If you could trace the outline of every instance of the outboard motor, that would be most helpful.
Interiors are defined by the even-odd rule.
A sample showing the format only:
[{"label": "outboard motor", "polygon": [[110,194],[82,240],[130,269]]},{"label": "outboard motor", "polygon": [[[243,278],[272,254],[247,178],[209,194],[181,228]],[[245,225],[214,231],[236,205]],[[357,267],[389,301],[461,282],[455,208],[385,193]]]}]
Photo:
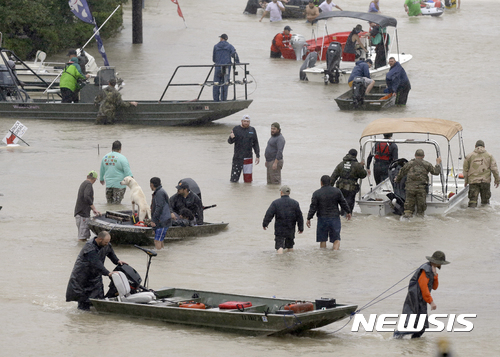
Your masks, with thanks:
[{"label": "outboard motor", "polygon": [[409,160],[402,158],[391,163],[388,170],[389,178],[393,188],[394,193],[387,194],[387,197],[391,200],[393,207],[393,213],[399,215],[403,215],[404,211],[404,204],[406,196],[405,186],[406,180],[406,176],[398,183],[395,182],[395,179],[401,169]]},{"label": "outboard motor", "polygon": [[328,80],[331,83],[339,83],[339,68],[341,59],[342,51],[342,45],[338,42],[331,42],[327,49],[326,58],[327,65],[325,73],[325,84],[328,84]]},{"label": "outboard motor", "polygon": [[305,54],[307,50],[307,43],[305,37],[299,34],[293,34],[290,41],[290,44],[294,50],[296,56],[296,60],[298,61],[302,59]]},{"label": "outboard motor", "polygon": [[309,53],[300,69],[299,75],[300,79],[301,80],[308,81],[308,79],[306,73],[304,73],[304,70],[308,68],[314,67],[317,61],[318,53],[316,52],[313,52]]},{"label": "outboard motor", "polygon": [[362,77],[355,77],[353,81],[352,88],[353,93],[352,96],[353,103],[354,108],[359,108],[364,102],[366,88],[365,87],[364,81]]}]

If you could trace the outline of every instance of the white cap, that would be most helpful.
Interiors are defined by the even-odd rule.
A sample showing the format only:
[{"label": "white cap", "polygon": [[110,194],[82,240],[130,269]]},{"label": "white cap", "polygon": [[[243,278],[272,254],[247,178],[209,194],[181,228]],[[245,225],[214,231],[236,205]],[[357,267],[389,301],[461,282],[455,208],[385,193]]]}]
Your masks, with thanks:
[{"label": "white cap", "polygon": [[247,114],[243,115],[242,121],[243,120],[250,120],[250,116]]}]

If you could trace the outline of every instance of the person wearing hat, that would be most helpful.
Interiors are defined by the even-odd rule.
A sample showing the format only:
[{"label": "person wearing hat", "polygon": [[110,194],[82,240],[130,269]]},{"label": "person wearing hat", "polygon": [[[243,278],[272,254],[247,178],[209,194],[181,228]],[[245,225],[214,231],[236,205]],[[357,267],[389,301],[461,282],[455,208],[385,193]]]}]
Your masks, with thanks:
[{"label": "person wearing hat", "polygon": [[86,179],[81,184],[78,191],[74,212],[74,216],[76,221],[76,225],[78,229],[78,239],[84,243],[90,236],[90,230],[87,222],[90,220],[90,211],[92,210],[96,216],[100,216],[101,214],[95,207],[93,203],[94,201],[94,193],[92,185],[96,182],[98,176],[97,172],[93,170],[89,172]]},{"label": "person wearing hat", "polygon": [[[361,189],[357,181],[364,178],[367,176],[367,171],[365,170],[363,161],[359,162],[357,160],[357,149],[350,149],[347,155],[343,159],[343,161],[338,164],[334,170],[330,178],[332,186],[336,185],[337,188],[339,188],[348,204],[351,212],[353,211],[355,203],[355,198],[356,194]],[[341,210],[341,215],[345,214],[344,210]]]},{"label": "person wearing hat", "polygon": [[272,43],[270,51],[270,57],[273,58],[281,58],[283,49],[286,48],[290,47],[291,34],[292,28],[291,30],[290,26],[285,26],[283,32],[281,33],[276,34],[272,41]]},{"label": "person wearing hat", "polygon": [[491,154],[486,151],[484,141],[478,140],[475,145],[474,151],[466,156],[463,165],[464,185],[469,187],[469,191],[468,195],[469,199],[468,207],[477,207],[478,199],[479,195],[481,195],[481,204],[488,204],[491,197],[491,176],[493,173],[495,189],[499,187],[500,181],[499,171],[496,161]]},{"label": "person wearing hat", "polygon": [[[410,316],[412,314],[417,314],[417,318],[415,319],[413,328],[417,328],[420,314],[427,314],[427,304],[431,304],[431,310],[435,310],[437,307],[431,295],[431,290],[436,290],[439,284],[437,270],[442,268],[440,266],[450,264],[446,259],[445,254],[441,251],[435,251],[432,256],[426,256],[427,262],[420,266],[415,272],[409,283],[408,292],[403,307],[402,314],[407,314],[405,327],[408,327]],[[429,326],[426,315],[426,321],[422,330],[415,332],[410,332],[394,331],[394,338],[401,338],[406,334],[412,334],[411,338],[419,338]]]},{"label": "person wearing hat", "polygon": [[232,60],[233,58],[235,64],[240,63],[238,55],[234,47],[227,42],[228,37],[225,33],[219,36],[220,40],[214,47],[213,52],[213,61],[215,65],[214,73],[213,100],[216,101],[226,101],[228,93],[228,84],[230,80],[230,75]]},{"label": "person wearing hat", "polygon": [[154,241],[156,250],[160,250],[164,248],[164,240],[167,232],[172,223],[169,202],[169,198],[167,192],[162,187],[160,178],[156,177],[152,177],[150,180],[150,189],[153,191],[151,203],[151,226],[154,230],[155,234]]},{"label": "person wearing hat", "polygon": [[80,87],[78,84],[78,80],[83,80],[88,79],[91,75],[84,75],[79,64],[76,50],[70,50],[67,55],[70,59],[66,65],[60,77],[60,82],[59,86],[61,91],[62,98],[61,103],[79,103],[79,93]]},{"label": "person wearing hat", "polygon": [[114,124],[115,120],[115,113],[118,108],[128,108],[132,106],[136,107],[138,103],[134,101],[131,102],[123,101],[121,95],[119,91],[115,89],[116,83],[117,83],[115,78],[111,78],[108,82],[108,86],[101,90],[98,94],[94,99],[94,104],[99,106],[98,113],[96,119],[96,124]]},{"label": "person wearing hat", "polygon": [[415,158],[406,163],[395,178],[395,182],[398,183],[406,176],[406,197],[404,205],[404,218],[412,218],[416,205],[417,209],[416,215],[423,216],[427,207],[426,200],[428,189],[429,178],[428,174],[437,175],[441,174],[441,158],[437,157],[435,166],[424,160],[425,155],[423,149],[418,149],[415,153]]},{"label": "person wearing hat", "polygon": [[[393,142],[382,141],[375,144],[367,159],[367,171],[368,175],[371,175],[370,166],[373,159],[375,159],[373,167],[374,172],[374,178],[377,185],[388,177],[389,173],[389,167],[392,162],[398,159],[398,146]],[[383,133],[384,140],[392,140],[393,133]]]},{"label": "person wearing hat", "polygon": [[333,245],[333,250],[339,250],[340,246],[340,236],[341,226],[339,205],[344,212],[347,220],[351,220],[351,210],[340,190],[331,186],[330,176],[324,174],[320,180],[321,188],[315,191],[312,196],[310,207],[308,212],[306,224],[309,229],[311,226],[311,220],[316,213],[318,220],[316,234],[316,242],[320,242],[320,248],[326,248],[328,238]]},{"label": "person wearing hat", "polygon": [[389,93],[393,96],[396,96],[395,105],[406,105],[409,93],[411,89],[411,84],[406,73],[406,72],[399,62],[398,63],[394,57],[390,57],[389,60],[390,69],[386,76],[386,83],[387,87],[384,91],[384,93]]},{"label": "person wearing hat", "polygon": [[316,17],[317,18],[318,17],[320,13],[319,8],[315,5],[314,0],[309,0],[309,2],[305,9],[306,21],[307,23],[311,23],[311,25],[317,23]]},{"label": "person wearing hat", "polygon": [[333,6],[341,11],[343,11],[340,7],[332,2],[332,0],[324,0],[319,6],[319,10],[320,8],[321,12],[326,12],[333,11]]},{"label": "person wearing hat", "polygon": [[366,60],[362,59],[355,63],[355,67],[353,68],[348,80],[348,84],[352,89],[353,82],[356,77],[360,77],[363,81],[365,88],[365,95],[370,93],[375,83],[375,79],[371,79],[370,72],[370,68],[372,67],[373,63],[371,59]]},{"label": "person wearing hat", "polygon": [[169,202],[170,204],[171,218],[175,221],[179,219],[181,214],[182,209],[186,208],[189,209],[194,216],[198,225],[203,225],[203,207],[201,199],[197,195],[190,191],[188,182],[180,180],[176,188],[178,192],[171,197]]},{"label": "person wearing hat", "polygon": [[230,144],[234,144],[234,152],[232,161],[232,165],[230,181],[233,182],[238,182],[243,171],[244,182],[251,183],[253,179],[252,175],[253,167],[253,159],[252,148],[256,155],[255,164],[258,165],[260,160],[260,149],[257,134],[255,128],[250,125],[250,115],[244,115],[241,121],[241,125],[235,126],[232,130],[227,141]]},{"label": "person wearing hat", "polygon": [[346,53],[354,54],[356,59],[361,58],[365,58],[361,51],[364,51],[365,55],[368,51],[367,50],[361,41],[359,34],[363,31],[362,27],[359,23],[351,32],[348,37],[345,44],[343,52]]},{"label": "person wearing hat", "polygon": [[295,234],[295,227],[297,226],[299,235],[303,233],[304,227],[303,215],[302,214],[299,203],[295,200],[289,197],[291,191],[290,187],[285,185],[280,188],[280,198],[273,201],[266,212],[262,224],[265,231],[274,217],[275,219],[275,248],[278,254],[282,254],[284,249],[293,250]]},{"label": "person wearing hat", "polygon": [[[282,19],[282,14],[284,10],[285,12],[285,7],[281,1],[276,0],[272,0],[272,2],[268,3],[262,16],[259,22],[261,22],[264,17],[268,14],[270,14],[270,21],[273,22],[281,21]],[[287,2],[289,1],[284,1]]]},{"label": "person wearing hat", "polygon": [[268,141],[265,152],[265,158],[266,160],[265,165],[267,169],[267,184],[281,184],[281,171],[284,163],[283,158],[283,152],[286,141],[281,132],[280,123],[274,122],[271,126],[271,137]]}]

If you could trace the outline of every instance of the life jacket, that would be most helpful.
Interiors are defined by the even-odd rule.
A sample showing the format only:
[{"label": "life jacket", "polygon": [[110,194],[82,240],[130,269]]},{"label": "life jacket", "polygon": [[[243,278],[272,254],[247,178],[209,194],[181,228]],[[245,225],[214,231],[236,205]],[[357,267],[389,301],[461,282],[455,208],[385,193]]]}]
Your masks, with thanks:
[{"label": "life jacket", "polygon": [[282,40],[283,47],[285,47],[289,45],[291,38],[291,34],[287,35],[286,35],[283,33],[279,33],[275,35],[272,41],[271,51],[276,52],[281,52],[281,48],[278,45],[276,39],[278,35],[282,35],[283,39]]},{"label": "life jacket", "polygon": [[375,159],[380,160],[389,161],[390,159],[390,144],[385,142],[380,142],[382,143],[377,143],[376,148],[375,154]]}]

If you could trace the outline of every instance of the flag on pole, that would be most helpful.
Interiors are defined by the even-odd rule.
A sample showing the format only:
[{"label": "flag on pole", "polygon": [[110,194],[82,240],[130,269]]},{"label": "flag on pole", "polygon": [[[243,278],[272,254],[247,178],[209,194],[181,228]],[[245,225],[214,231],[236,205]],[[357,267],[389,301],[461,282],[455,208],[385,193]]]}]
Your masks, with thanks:
[{"label": "flag on pole", "polygon": [[92,15],[86,0],[69,0],[68,3],[73,14],[81,20],[87,23],[95,25],[94,33],[96,33],[95,37],[98,47],[99,52],[103,58],[105,66],[109,66],[109,64],[102,41],[102,40],[98,31],[98,27],[96,23],[95,19]]},{"label": "flag on pole", "polygon": [[183,18],[184,22],[185,20],[183,16],[182,12],[180,8],[180,6],[178,2],[178,0],[171,0],[173,3],[177,5],[177,12],[180,17]]}]

